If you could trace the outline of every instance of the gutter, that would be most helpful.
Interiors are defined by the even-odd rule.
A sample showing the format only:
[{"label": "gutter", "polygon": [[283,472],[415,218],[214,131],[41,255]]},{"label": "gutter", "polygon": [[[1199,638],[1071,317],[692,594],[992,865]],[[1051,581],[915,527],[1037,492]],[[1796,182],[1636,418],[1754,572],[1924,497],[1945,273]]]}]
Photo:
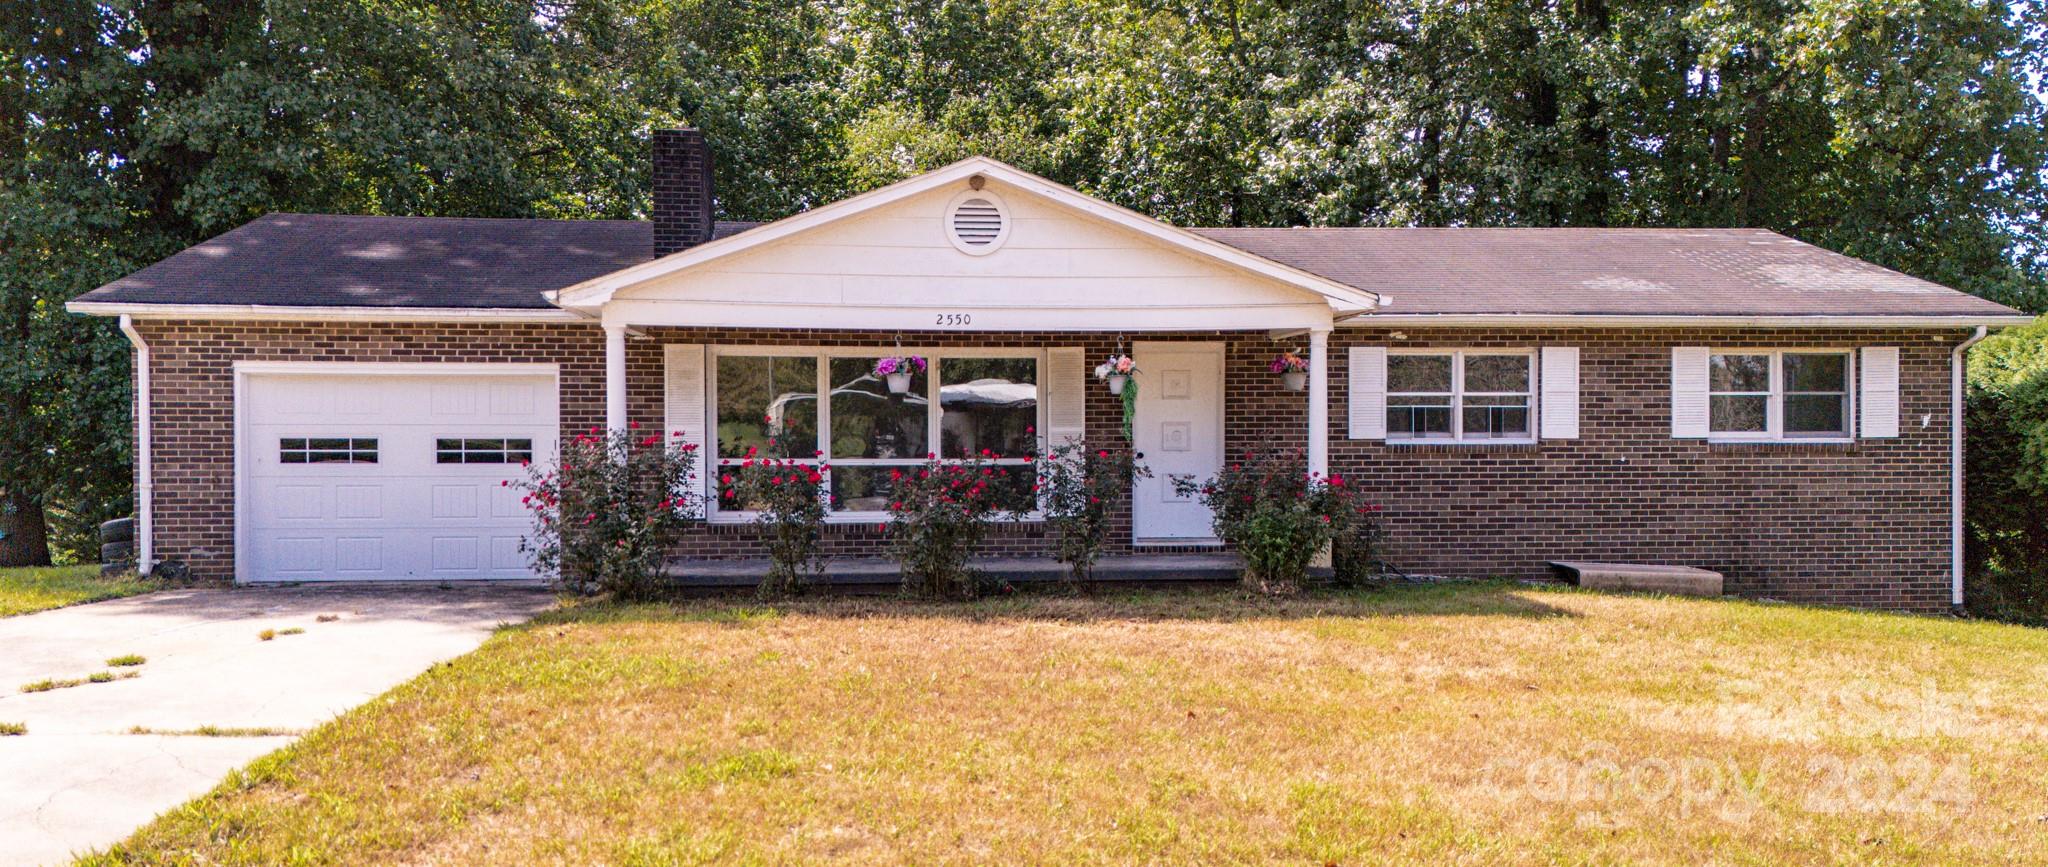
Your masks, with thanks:
[{"label": "gutter", "polygon": [[166,319],[293,321],[439,322],[485,322],[518,323],[591,322],[590,317],[559,308],[444,308],[422,307],[356,307],[265,305],[179,304],[75,301],[65,304],[66,311],[81,314]]},{"label": "gutter", "polygon": [[2018,314],[1890,315],[1842,315],[1652,314],[1425,314],[1384,312],[1350,316],[1339,321],[1343,327],[1429,326],[1456,327],[1698,327],[1710,326],[1793,328],[1833,327],[1880,328],[1941,328],[2020,325],[2031,323],[2035,318]]},{"label": "gutter", "polygon": [[131,316],[122,313],[118,319],[119,328],[135,348],[136,363],[134,412],[137,420],[136,459],[137,516],[136,520],[137,568],[140,575],[149,576],[153,566],[153,507],[151,362],[149,346],[134,326]]},{"label": "gutter", "polygon": [[1964,614],[1964,576],[1965,564],[1964,541],[1964,421],[1965,351],[1987,337],[1987,326],[1979,325],[1971,336],[1956,346],[1952,352],[1951,413],[1951,576],[1952,614]]}]

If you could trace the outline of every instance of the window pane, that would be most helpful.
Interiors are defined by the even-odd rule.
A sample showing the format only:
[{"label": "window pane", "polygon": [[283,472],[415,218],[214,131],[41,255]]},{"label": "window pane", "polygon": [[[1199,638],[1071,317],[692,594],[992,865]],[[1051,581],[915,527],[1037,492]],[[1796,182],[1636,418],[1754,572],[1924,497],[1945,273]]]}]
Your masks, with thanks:
[{"label": "window pane", "polygon": [[942,413],[941,418],[942,454],[947,457],[970,457],[988,449],[998,457],[1023,457],[1035,451],[1035,427],[1037,420],[1037,360],[1029,358],[969,358],[949,357],[939,359]]},{"label": "window pane", "polygon": [[1466,398],[1463,413],[1463,435],[1472,439],[1526,438],[1530,435],[1528,397],[1514,396],[1473,396]]},{"label": "window pane", "polygon": [[1451,434],[1450,397],[1390,397],[1387,412],[1389,437],[1394,439],[1411,438],[1449,438]]},{"label": "window pane", "polygon": [[717,359],[717,455],[722,458],[741,458],[751,446],[760,456],[811,458],[817,450],[816,359],[812,357],[781,357],[722,355]]},{"label": "window pane", "polygon": [[835,358],[831,360],[831,458],[922,458],[929,453],[927,418],[927,372],[917,372],[912,376],[908,394],[891,394],[883,377],[873,375],[876,358]]},{"label": "window pane", "polygon": [[1847,358],[1841,354],[1787,354],[1783,360],[1786,392],[1847,392]]},{"label": "window pane", "polygon": [[1451,355],[1409,355],[1401,354],[1388,356],[1388,391],[1392,393],[1413,392],[1434,392],[1447,393],[1451,391]]},{"label": "window pane", "polygon": [[860,466],[834,465],[830,472],[831,492],[835,499],[833,509],[840,512],[861,511],[882,512],[888,509],[893,488],[891,473],[914,473],[922,467],[913,464],[897,466],[864,465]]},{"label": "window pane", "polygon": [[1718,355],[1711,356],[1710,371],[1710,392],[1769,392],[1770,355]]},{"label": "window pane", "polygon": [[1789,435],[1846,435],[1847,399],[1846,394],[1791,394],[1785,398],[1785,432]]},{"label": "window pane", "polygon": [[1710,398],[1710,430],[1716,433],[1761,433],[1767,431],[1767,396],[1727,396],[1717,395]]},{"label": "window pane", "polygon": [[1529,392],[1530,357],[1521,355],[1466,355],[1465,360],[1465,379],[1464,388],[1467,393],[1480,392]]}]

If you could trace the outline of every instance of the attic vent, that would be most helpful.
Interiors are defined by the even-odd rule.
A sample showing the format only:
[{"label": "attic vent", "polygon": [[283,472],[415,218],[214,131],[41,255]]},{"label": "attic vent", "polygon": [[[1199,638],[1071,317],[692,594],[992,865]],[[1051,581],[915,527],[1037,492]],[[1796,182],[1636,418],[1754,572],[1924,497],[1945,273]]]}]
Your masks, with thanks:
[{"label": "attic vent", "polygon": [[961,194],[950,204],[947,215],[948,238],[956,248],[971,255],[984,255],[998,248],[1006,236],[1009,225],[1007,212],[999,199],[986,191],[975,191]]}]

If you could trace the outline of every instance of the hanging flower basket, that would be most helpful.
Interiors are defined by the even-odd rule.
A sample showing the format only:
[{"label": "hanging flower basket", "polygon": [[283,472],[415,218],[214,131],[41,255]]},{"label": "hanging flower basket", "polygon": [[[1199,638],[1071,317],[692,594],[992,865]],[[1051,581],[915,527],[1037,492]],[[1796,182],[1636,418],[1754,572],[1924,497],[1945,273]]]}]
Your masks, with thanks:
[{"label": "hanging flower basket", "polygon": [[1276,356],[1269,366],[1270,371],[1280,376],[1284,388],[1290,391],[1303,391],[1306,386],[1309,367],[1308,362],[1295,351],[1289,351]]},{"label": "hanging flower basket", "polygon": [[1133,359],[1129,355],[1115,354],[1096,367],[1094,372],[1097,379],[1106,382],[1111,395],[1122,395],[1131,377],[1138,372]]},{"label": "hanging flower basket", "polygon": [[922,372],[927,368],[927,360],[919,355],[882,357],[875,362],[873,374],[884,379],[890,392],[894,394],[906,394],[909,390],[912,377],[915,373]]}]

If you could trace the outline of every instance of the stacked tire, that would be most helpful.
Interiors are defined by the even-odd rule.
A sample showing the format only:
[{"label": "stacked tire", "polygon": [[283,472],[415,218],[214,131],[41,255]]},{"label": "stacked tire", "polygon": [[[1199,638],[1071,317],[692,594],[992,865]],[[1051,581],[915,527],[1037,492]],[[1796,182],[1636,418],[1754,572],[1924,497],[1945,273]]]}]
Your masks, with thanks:
[{"label": "stacked tire", "polygon": [[102,574],[111,574],[135,570],[137,549],[134,517],[114,519],[103,523],[98,527],[98,536],[101,544],[100,559],[102,566]]}]

